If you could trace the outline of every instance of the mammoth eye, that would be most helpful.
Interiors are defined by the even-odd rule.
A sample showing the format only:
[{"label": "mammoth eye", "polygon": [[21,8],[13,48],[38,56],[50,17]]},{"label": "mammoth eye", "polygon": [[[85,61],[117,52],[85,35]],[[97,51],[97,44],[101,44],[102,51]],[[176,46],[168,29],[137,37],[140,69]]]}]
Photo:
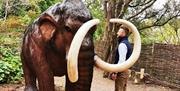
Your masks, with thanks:
[{"label": "mammoth eye", "polygon": [[70,27],[66,26],[65,27],[65,31],[70,32],[71,32],[71,31]]}]

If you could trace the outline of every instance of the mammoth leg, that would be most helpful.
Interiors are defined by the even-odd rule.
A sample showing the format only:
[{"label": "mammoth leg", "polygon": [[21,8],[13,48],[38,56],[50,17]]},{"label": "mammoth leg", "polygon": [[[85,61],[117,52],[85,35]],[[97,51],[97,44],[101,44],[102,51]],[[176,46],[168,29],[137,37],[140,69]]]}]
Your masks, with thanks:
[{"label": "mammoth leg", "polygon": [[78,81],[74,83],[71,83],[69,79],[68,80],[68,75],[66,75],[66,90],[64,91],[90,91],[92,79],[93,73],[93,68],[94,62],[91,60],[79,60],[80,62],[78,64],[78,70],[79,74],[78,72],[79,77]]},{"label": "mammoth leg", "polygon": [[23,68],[24,75],[25,81],[25,87],[24,91],[38,91],[36,85],[36,76],[34,75],[33,74],[32,70],[31,70],[27,64],[27,62],[26,64],[24,59],[22,60]]},{"label": "mammoth leg", "polygon": [[29,50],[30,48],[30,53],[29,57],[31,58],[32,66],[33,69],[35,74],[36,74],[37,80],[38,78],[39,91],[55,91],[54,88],[54,82],[53,73],[50,68],[50,67],[46,58],[47,54],[46,56],[44,49],[45,50],[43,45],[40,45],[42,46],[36,44],[35,40],[31,39],[30,38]]},{"label": "mammoth leg", "polygon": [[35,71],[36,70],[37,77],[38,79],[39,91],[55,91],[54,88],[54,79],[53,74],[48,65],[46,64],[48,63],[40,63],[42,64],[40,68],[40,66],[41,65],[36,65],[39,66],[39,67],[36,67]]},{"label": "mammoth leg", "polygon": [[54,80],[53,73],[50,68],[48,62],[46,60],[44,54],[43,56],[44,52],[41,51],[41,53],[37,48],[36,51],[38,51],[39,55],[37,56],[36,54],[33,58],[35,59],[33,59],[33,63],[34,69],[36,73],[38,79],[39,91],[55,91],[54,88]]}]

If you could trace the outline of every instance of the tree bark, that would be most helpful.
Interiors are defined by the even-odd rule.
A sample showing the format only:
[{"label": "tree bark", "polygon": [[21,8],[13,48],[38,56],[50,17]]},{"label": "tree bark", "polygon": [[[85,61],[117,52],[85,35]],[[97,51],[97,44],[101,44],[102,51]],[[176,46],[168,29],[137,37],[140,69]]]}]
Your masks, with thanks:
[{"label": "tree bark", "polygon": [[[104,49],[104,53],[103,57],[106,62],[110,63],[114,63],[115,57],[115,53],[117,46],[117,37],[116,33],[119,28],[120,25],[118,24],[113,24],[109,23],[109,19],[114,18],[121,18],[119,19],[123,18],[124,13],[126,10],[128,6],[131,1],[131,0],[111,0],[107,2],[105,3],[107,4],[104,4],[106,8],[103,8],[106,10],[104,10],[106,14],[105,13],[106,17],[106,25],[105,32],[104,32],[102,40],[105,42],[103,43],[105,47]],[[104,72],[104,76],[106,77],[110,74],[108,72]]]},{"label": "tree bark", "polygon": [[9,0],[6,0],[5,13],[4,20],[6,20],[8,15],[8,14],[9,2],[8,4]]},{"label": "tree bark", "polygon": [[104,4],[105,9],[104,7],[104,9],[106,18],[106,25],[105,32],[104,32],[102,40],[104,41],[104,45],[108,48],[106,48],[104,53],[105,53],[103,57],[105,61],[110,62],[108,63],[112,63],[112,60],[114,60],[114,54],[117,44],[117,37],[116,33],[119,28],[120,25],[118,24],[113,24],[109,23],[109,19],[114,18],[118,18],[122,19],[127,8],[129,4],[132,0],[111,0],[107,2],[106,0],[105,0],[106,4]]},{"label": "tree bark", "polygon": [[110,20],[113,16],[114,18],[114,13],[113,12],[114,8],[113,3],[114,5],[114,0],[110,0],[112,1],[108,1],[107,4],[103,4],[107,6],[103,6],[108,8],[103,8],[107,10],[103,10],[108,13],[104,14],[106,15],[106,26],[105,31],[102,38],[102,41],[104,41],[104,46],[106,46],[106,48],[104,56],[103,55],[104,60],[108,61],[106,60],[108,60],[108,56],[109,56],[111,50],[111,46],[112,36],[113,24],[109,23],[109,18]]},{"label": "tree bark", "polygon": [[[109,63],[114,63],[115,57],[115,53],[117,46],[117,37],[116,33],[118,30],[120,26],[119,24],[113,24],[109,23],[109,19],[114,18],[123,18],[125,12],[128,6],[131,1],[132,0],[111,0],[107,2],[104,5],[104,10],[106,18],[106,25],[105,32],[104,32],[102,40],[105,42],[103,43],[105,47],[104,50],[104,57],[103,55],[104,60],[108,62]],[[125,76],[124,72],[119,74],[122,74],[120,75],[119,75],[116,81],[115,82],[115,91],[126,91],[127,77],[129,76]],[[104,72],[104,77],[108,77],[110,76],[109,72]]]}]

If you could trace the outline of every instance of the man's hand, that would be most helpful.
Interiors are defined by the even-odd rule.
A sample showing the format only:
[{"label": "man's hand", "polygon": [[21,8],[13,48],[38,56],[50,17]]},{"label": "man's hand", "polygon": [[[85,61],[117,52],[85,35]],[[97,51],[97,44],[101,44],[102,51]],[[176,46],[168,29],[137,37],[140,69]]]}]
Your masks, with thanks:
[{"label": "man's hand", "polygon": [[117,78],[117,73],[112,73],[111,75],[111,79],[114,80],[118,79]]}]

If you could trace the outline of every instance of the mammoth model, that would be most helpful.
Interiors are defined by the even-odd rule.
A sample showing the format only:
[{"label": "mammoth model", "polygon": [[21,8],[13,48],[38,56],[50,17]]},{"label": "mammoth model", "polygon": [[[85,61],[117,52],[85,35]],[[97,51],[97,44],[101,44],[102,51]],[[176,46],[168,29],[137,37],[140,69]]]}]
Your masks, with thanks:
[{"label": "mammoth model", "polygon": [[[92,19],[91,15],[81,0],[66,0],[61,4],[57,4],[51,7],[46,11],[40,15],[40,17],[33,22],[27,29],[24,36],[22,47],[21,57],[22,61],[25,81],[25,91],[54,91],[54,76],[61,76],[66,75],[66,86],[65,91],[90,91],[93,73],[93,66],[95,65],[107,71],[116,72],[120,72],[132,66],[135,62],[139,56],[141,47],[141,43],[140,39],[139,34],[135,26],[125,20],[117,19],[111,19],[110,22],[116,23],[120,23],[126,26],[133,32],[134,36],[134,49],[132,54],[130,58],[125,62],[121,64],[110,64],[106,63],[100,59],[97,55],[95,55],[94,49],[93,38],[93,34],[99,21],[98,19]],[[36,78],[38,81],[38,88],[36,85]]]}]

